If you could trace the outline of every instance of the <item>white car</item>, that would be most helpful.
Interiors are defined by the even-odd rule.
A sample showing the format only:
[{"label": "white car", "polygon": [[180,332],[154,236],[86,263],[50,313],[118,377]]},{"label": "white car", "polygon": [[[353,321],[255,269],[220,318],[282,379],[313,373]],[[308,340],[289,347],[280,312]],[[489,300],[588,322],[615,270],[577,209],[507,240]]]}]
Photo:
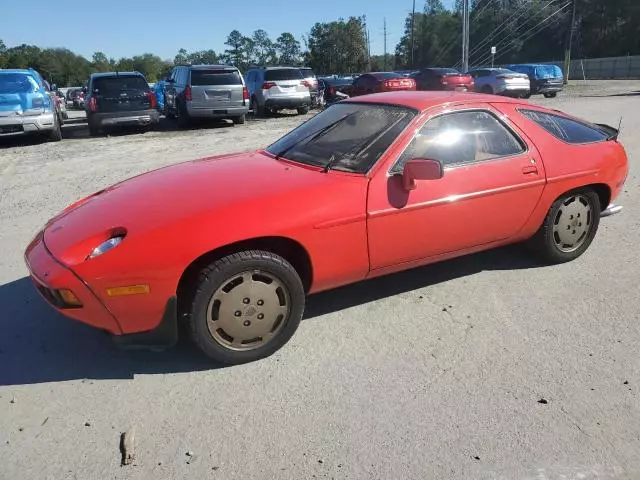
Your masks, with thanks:
[{"label": "white car", "polygon": [[530,92],[530,81],[528,75],[501,68],[484,68],[472,70],[468,72],[472,77],[474,81],[474,88],[476,92],[501,95],[524,98],[529,96]]}]

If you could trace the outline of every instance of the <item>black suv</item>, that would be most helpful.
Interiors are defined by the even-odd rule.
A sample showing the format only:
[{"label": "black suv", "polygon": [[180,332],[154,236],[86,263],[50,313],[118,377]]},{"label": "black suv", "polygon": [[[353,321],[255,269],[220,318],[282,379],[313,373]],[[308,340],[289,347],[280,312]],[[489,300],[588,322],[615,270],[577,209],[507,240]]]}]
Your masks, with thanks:
[{"label": "black suv", "polygon": [[155,94],[149,86],[144,76],[138,72],[106,72],[104,73],[95,73],[90,76],[84,106],[91,135],[97,135],[102,130],[112,127],[125,126],[130,125],[148,127],[159,122],[159,114]]}]

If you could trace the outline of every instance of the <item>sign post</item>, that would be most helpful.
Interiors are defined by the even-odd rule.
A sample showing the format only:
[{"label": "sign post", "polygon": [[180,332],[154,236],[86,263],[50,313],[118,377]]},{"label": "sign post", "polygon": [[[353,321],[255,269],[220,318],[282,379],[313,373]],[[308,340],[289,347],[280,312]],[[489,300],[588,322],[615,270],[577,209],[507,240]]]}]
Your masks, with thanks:
[{"label": "sign post", "polygon": [[494,66],[494,62],[496,51],[497,51],[495,46],[492,46],[491,49],[491,54],[492,58],[491,65],[492,69]]}]

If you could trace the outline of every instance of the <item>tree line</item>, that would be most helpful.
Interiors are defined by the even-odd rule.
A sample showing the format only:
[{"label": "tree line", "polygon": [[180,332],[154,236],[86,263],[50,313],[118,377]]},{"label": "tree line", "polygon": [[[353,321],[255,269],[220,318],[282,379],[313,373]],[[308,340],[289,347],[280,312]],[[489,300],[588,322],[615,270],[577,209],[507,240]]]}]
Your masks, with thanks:
[{"label": "tree line", "polygon": [[[265,30],[260,29],[247,36],[234,29],[227,37],[224,50],[217,52],[212,49],[190,52],[180,48],[173,59],[163,59],[151,53],[117,59],[107,57],[103,52],[95,52],[90,60],[65,48],[43,48],[24,44],[8,48],[0,39],[0,68],[35,68],[47,78],[60,86],[83,85],[91,72],[139,70],[151,83],[165,76],[175,64],[201,64],[224,63],[236,65],[243,71],[254,65],[309,65],[319,74],[342,73],[417,68],[428,66],[460,66],[462,34],[462,0],[456,0],[452,9],[446,9],[441,0],[427,0],[415,14],[409,13],[405,19],[403,35],[394,50],[385,55],[370,55],[370,30],[380,31],[368,24],[364,16],[314,24],[300,42],[290,32],[284,32],[273,40]],[[572,0],[470,0],[470,66],[486,65],[491,62],[490,47],[497,47],[495,63],[559,60],[563,58],[572,17]],[[586,58],[640,54],[640,0],[575,0],[575,18],[572,51],[574,57]]]}]

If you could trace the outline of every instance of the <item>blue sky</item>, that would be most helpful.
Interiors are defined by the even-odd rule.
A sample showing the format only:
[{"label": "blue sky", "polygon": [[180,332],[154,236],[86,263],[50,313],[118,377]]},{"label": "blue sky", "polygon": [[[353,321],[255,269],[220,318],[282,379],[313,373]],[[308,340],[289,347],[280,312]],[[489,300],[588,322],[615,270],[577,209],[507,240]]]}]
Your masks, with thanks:
[{"label": "blue sky", "polygon": [[[146,0],[110,0],[85,2],[76,0],[28,0],[1,2],[0,38],[10,47],[24,43],[47,47],[65,47],[89,58],[96,51],[102,51],[109,57],[116,58],[149,52],[171,60],[181,47],[190,51],[213,48],[217,53],[225,49],[224,42],[230,30],[236,29],[247,35],[260,28],[265,29],[274,41],[283,31],[290,31],[300,42],[315,22],[322,22],[366,14],[370,32],[372,53],[383,53],[383,18],[387,19],[388,51],[392,52],[403,31],[404,20],[412,7],[412,0],[323,0],[317,1],[291,0]],[[421,11],[424,1],[416,0],[416,10]],[[38,10],[49,13],[37,20]],[[445,5],[451,6],[454,0],[445,0]]]}]

